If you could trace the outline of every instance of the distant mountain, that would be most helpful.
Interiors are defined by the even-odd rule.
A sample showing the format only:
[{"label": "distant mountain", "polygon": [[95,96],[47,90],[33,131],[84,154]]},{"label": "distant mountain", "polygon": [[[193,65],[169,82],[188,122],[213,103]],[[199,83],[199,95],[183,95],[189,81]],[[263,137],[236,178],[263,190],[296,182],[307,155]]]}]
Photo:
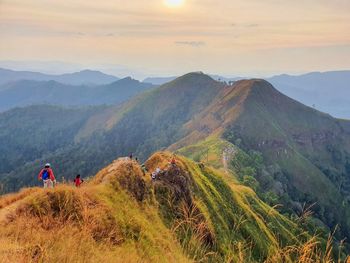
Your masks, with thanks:
[{"label": "distant mountain", "polygon": [[152,87],[151,84],[142,83],[129,77],[106,85],[92,86],[75,86],[64,84],[54,81],[44,81],[22,80],[3,85],[0,91],[0,111],[8,110],[12,108],[38,104],[45,104],[67,106],[69,106],[103,105],[101,104],[113,105],[121,103],[135,95]]},{"label": "distant mountain", "polygon": [[[125,156],[133,152],[142,162],[155,151],[165,149],[182,153],[201,163],[215,162],[216,167],[227,171],[227,176],[253,188],[263,200],[273,205],[282,204],[282,212],[292,217],[303,215],[308,205],[312,207],[316,224],[333,229],[338,223],[340,227],[340,237],[350,237],[350,122],[337,119],[306,106],[282,94],[266,81],[258,79],[236,81],[231,85],[216,81],[203,73],[190,73],[140,95],[119,106],[108,107],[90,115],[73,131],[74,143],[38,157],[35,161],[24,158],[14,170],[0,175],[5,190],[18,188],[23,185],[34,184],[33,175],[40,167],[40,163],[52,160],[58,168],[60,176],[72,175],[78,172],[91,175],[118,156]],[[26,138],[30,141],[30,135],[35,134],[36,126],[40,124],[40,114],[31,114],[30,117],[35,119],[30,126],[24,126],[23,119],[28,118],[25,109],[13,118],[9,111],[0,115],[0,125],[3,136],[0,150],[4,156],[17,156],[6,154],[13,147],[7,144],[16,139],[15,132],[23,127],[28,133]],[[51,130],[43,129],[43,135],[50,137]],[[31,152],[32,148],[25,146],[20,151]],[[7,130],[6,126],[13,122],[17,123]]]},{"label": "distant mountain", "polygon": [[17,71],[6,69],[0,69],[0,85],[20,80],[50,81],[51,80],[70,85],[97,85],[108,84],[118,80],[118,78],[114,76],[105,74],[99,71],[85,70],[78,72],[59,75],[53,75],[27,71]]},{"label": "distant mountain", "polygon": [[309,106],[313,106],[320,111],[326,112],[336,117],[350,119],[350,71],[331,71],[322,73],[318,72],[310,73],[298,76],[284,75],[275,76],[267,79],[270,82],[279,90],[289,96]]},{"label": "distant mountain", "polygon": [[144,79],[143,83],[144,82],[147,83],[151,83],[155,85],[162,85],[173,80],[177,78],[178,77],[175,76],[171,77],[151,77]]}]

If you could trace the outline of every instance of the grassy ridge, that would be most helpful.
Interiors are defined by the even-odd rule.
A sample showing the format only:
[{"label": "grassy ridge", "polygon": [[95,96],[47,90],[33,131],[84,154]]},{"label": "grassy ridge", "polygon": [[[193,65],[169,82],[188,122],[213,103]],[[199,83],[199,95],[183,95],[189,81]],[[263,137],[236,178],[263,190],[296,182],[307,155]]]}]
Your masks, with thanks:
[{"label": "grassy ridge", "polygon": [[301,257],[300,252],[308,245],[308,253],[300,262],[311,262],[309,260],[325,258],[319,250],[319,244],[316,239],[312,239],[295,224],[261,201],[250,188],[240,185],[225,172],[190,160],[184,157],[178,156],[176,166],[170,166],[168,162],[173,155],[164,151],[153,155],[145,164],[151,172],[156,167],[161,167],[162,171],[156,181],[151,181],[149,174],[144,174],[139,164],[124,158],[117,160],[102,170],[83,187],[78,189],[67,185],[62,185],[52,190],[47,190],[36,188],[27,189],[17,194],[2,196],[0,200],[0,257],[3,262],[190,262],[290,262]]},{"label": "grassy ridge", "polygon": [[[154,206],[140,204],[123,191],[116,191],[110,186],[102,186],[84,188],[78,190],[68,186],[63,186],[51,191],[39,191],[37,195],[27,197],[16,211],[11,222],[6,223],[6,227],[2,227],[0,233],[1,246],[0,253],[3,262],[38,262],[158,262],[185,262],[189,261],[183,254],[179,243],[175,239],[170,230],[166,228],[160,219]],[[48,208],[42,201],[46,202],[50,200]]]}]

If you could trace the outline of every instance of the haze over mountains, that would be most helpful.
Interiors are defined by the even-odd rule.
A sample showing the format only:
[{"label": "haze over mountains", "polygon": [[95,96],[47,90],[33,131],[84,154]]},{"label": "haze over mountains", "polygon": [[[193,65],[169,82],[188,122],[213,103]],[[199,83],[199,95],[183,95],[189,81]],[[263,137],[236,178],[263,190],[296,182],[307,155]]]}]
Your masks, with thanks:
[{"label": "haze over mountains", "polygon": [[279,90],[289,96],[309,106],[313,106],[317,109],[331,114],[336,117],[350,119],[350,71],[332,71],[323,73],[317,72],[310,73],[298,76],[284,75],[275,76],[266,80],[270,82]]},{"label": "haze over mountains", "polygon": [[[27,98],[23,99],[26,95],[31,93],[39,95],[45,91],[49,94],[42,97],[42,103],[48,103],[56,105],[74,105],[74,99],[70,95],[81,94],[83,98],[77,98],[76,106],[83,105],[92,105],[118,103],[124,99],[116,98],[116,89],[101,87],[103,91],[96,95],[96,99],[88,99],[89,95],[94,97],[96,90],[91,89],[90,87],[110,84],[119,80],[119,78],[96,71],[86,70],[74,73],[58,75],[51,75],[27,71],[17,71],[4,69],[0,69],[0,92],[5,89],[9,90],[1,94],[2,101],[8,101],[0,106],[0,110],[4,110],[9,109],[15,106],[22,106],[40,103],[39,98]],[[332,71],[328,72],[315,72],[297,76],[287,75],[278,75],[265,79],[272,83],[277,89],[290,97],[335,117],[349,119],[350,117],[350,111],[348,106],[350,102],[349,86],[350,76],[350,71]],[[132,88],[130,95],[135,95],[135,90],[141,90],[149,88],[150,84],[158,86],[174,80],[177,77],[153,77],[147,78],[139,85],[143,86],[139,88]],[[239,80],[244,78],[238,77],[229,78],[216,75],[210,75],[213,79],[227,83]],[[68,96],[59,96],[55,100],[59,86]],[[81,87],[77,88],[69,86],[87,86],[87,88]],[[103,94],[105,94],[105,98],[97,98]],[[28,83],[22,80],[30,80]],[[128,82],[124,80],[126,87]],[[8,88],[14,88],[11,92]],[[52,96],[53,102],[49,101]],[[66,92],[71,89],[71,93]],[[124,94],[125,90],[120,93]]]},{"label": "haze over mountains", "polygon": [[[317,111],[285,96],[264,80],[242,80],[230,85],[216,81],[202,73],[190,73],[140,95],[119,106],[93,108],[82,110],[67,110],[45,106],[38,106],[12,110],[0,114],[0,126],[1,164],[0,179],[3,191],[13,191],[25,185],[35,185],[36,180],[33,176],[40,168],[42,163],[50,161],[55,168],[59,177],[71,178],[76,173],[91,175],[119,156],[125,156],[132,152],[142,160],[148,158],[155,150],[168,149],[188,156],[196,161],[205,162],[210,160],[208,155],[226,153],[223,157],[226,161],[225,167],[236,173],[236,178],[256,190],[261,198],[270,204],[283,203],[282,212],[291,215],[301,211],[304,203],[314,204],[314,215],[323,225],[332,230],[337,224],[341,225],[341,236],[350,236],[350,143],[350,122],[332,118],[331,116]],[[221,162],[212,164],[220,166]]]},{"label": "haze over mountains", "polygon": [[69,73],[59,75],[45,74],[36,72],[26,71],[17,71],[6,69],[0,68],[0,85],[21,80],[49,81],[51,80],[70,85],[97,85],[108,84],[117,80],[120,79],[114,76],[105,74],[99,71],[85,70],[79,72]]},{"label": "haze over mountains", "polygon": [[148,83],[142,83],[129,77],[107,84],[90,86],[82,85],[76,86],[65,84],[51,80],[47,81],[20,80],[3,85],[0,89],[0,111],[4,111],[15,107],[19,107],[42,104],[79,107],[83,106],[102,105],[115,105],[123,102],[141,92],[153,87],[153,85]]}]

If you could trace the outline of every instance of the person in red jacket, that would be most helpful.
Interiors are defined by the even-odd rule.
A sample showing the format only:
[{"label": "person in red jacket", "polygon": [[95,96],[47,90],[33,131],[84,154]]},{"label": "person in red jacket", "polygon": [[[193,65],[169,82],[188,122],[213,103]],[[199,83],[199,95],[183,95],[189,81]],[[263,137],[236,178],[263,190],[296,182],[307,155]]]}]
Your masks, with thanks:
[{"label": "person in red jacket", "polygon": [[53,187],[56,182],[56,180],[52,168],[51,170],[51,166],[48,162],[43,169],[40,172],[38,176],[38,179],[43,181],[43,187],[46,188],[53,188]]},{"label": "person in red jacket", "polygon": [[78,174],[74,180],[75,185],[76,187],[80,187],[81,185],[84,181],[83,179],[82,181],[80,174]]}]

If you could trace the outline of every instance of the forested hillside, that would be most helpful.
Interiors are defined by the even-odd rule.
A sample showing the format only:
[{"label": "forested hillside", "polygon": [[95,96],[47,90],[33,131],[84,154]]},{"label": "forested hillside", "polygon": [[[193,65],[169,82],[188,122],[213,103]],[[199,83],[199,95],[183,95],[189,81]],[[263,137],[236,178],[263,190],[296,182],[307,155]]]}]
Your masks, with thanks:
[{"label": "forested hillside", "polygon": [[0,87],[0,111],[4,111],[16,107],[22,107],[30,105],[46,104],[60,106],[72,106],[77,107],[81,106],[102,105],[114,105],[119,104],[144,91],[152,87],[152,84],[143,83],[130,78],[125,78],[108,84],[95,86],[88,86],[84,85],[76,86],[61,83],[54,81],[44,81],[22,80],[6,84]]},{"label": "forested hillside", "polygon": [[[46,105],[34,106],[23,108],[19,108],[0,114],[0,169],[1,181],[11,181],[11,179],[7,174],[23,166],[27,163],[53,154],[62,149],[65,149],[74,144],[75,135],[91,115],[100,111],[104,108],[68,109]],[[17,178],[24,183],[35,179],[34,173],[25,178],[23,174],[19,174]],[[11,191],[19,189],[15,186],[9,186]]]}]

